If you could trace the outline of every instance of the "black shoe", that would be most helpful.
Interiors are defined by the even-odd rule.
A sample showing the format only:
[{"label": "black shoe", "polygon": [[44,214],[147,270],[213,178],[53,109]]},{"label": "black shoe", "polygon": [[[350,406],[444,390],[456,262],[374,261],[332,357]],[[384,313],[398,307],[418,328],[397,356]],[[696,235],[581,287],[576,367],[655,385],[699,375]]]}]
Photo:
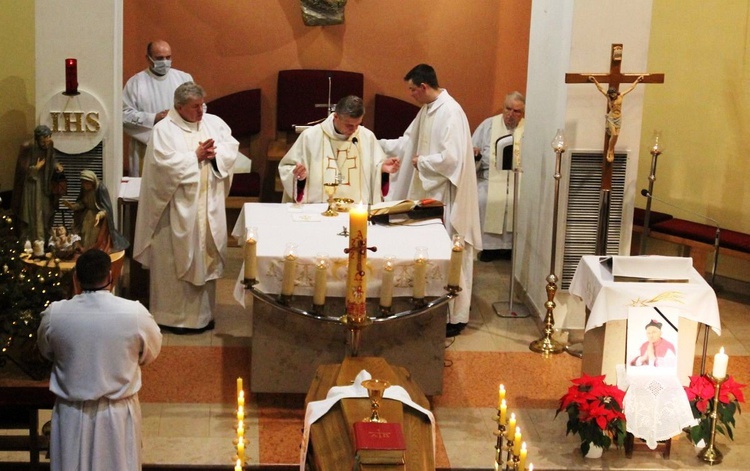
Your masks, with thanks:
[{"label": "black shoe", "polygon": [[467,323],[447,323],[446,326],[446,337],[454,337],[459,335],[465,327],[466,327]]},{"label": "black shoe", "polygon": [[177,335],[193,335],[200,334],[207,331],[213,330],[215,327],[215,321],[211,320],[207,325],[201,328],[190,328],[160,325],[159,326],[161,330]]},{"label": "black shoe", "polygon": [[482,262],[491,262],[497,260],[511,260],[512,251],[507,249],[497,249],[495,250],[484,250],[480,252],[478,259]]}]

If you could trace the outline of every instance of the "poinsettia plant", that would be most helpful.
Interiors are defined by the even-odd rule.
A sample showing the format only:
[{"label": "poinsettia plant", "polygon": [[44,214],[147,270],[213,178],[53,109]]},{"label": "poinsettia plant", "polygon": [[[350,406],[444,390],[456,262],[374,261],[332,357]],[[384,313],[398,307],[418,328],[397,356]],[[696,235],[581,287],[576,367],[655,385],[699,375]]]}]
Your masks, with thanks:
[{"label": "poinsettia plant", "polygon": [[625,419],[622,407],[624,392],[615,386],[606,384],[604,380],[605,376],[589,376],[584,374],[579,378],[571,380],[573,384],[568,391],[560,400],[560,405],[556,413],[567,412],[568,417],[566,434],[574,433],[578,434],[582,441],[580,449],[585,456],[588,452],[592,443],[606,450],[614,443],[618,447],[623,445],[626,434]]},{"label": "poinsettia plant", "polygon": [[[696,445],[703,439],[705,444],[709,443],[711,431],[711,420],[710,415],[714,407],[715,385],[707,375],[696,375],[690,377],[690,384],[685,388],[694,417],[699,420],[697,424],[689,428],[688,432],[691,440]],[[741,412],[739,403],[744,402],[744,396],[742,390],[746,385],[737,383],[730,375],[720,387],[718,402],[716,430],[733,440],[733,427],[736,426],[735,412]]]}]

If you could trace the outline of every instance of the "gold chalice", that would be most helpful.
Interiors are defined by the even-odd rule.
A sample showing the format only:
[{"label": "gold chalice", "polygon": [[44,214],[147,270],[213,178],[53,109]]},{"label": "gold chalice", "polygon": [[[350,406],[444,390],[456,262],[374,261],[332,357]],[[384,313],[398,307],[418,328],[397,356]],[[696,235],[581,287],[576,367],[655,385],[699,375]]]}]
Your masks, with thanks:
[{"label": "gold chalice", "polygon": [[334,198],[336,192],[337,186],[342,183],[342,176],[339,171],[335,171],[333,177],[333,182],[324,183],[324,191],[328,197],[327,201],[328,203],[328,209],[321,214],[328,217],[337,216],[336,205]]},{"label": "gold chalice", "polygon": [[387,421],[379,416],[378,411],[381,402],[383,398],[384,392],[390,385],[390,383],[386,381],[377,379],[370,379],[361,382],[362,386],[366,388],[368,392],[368,396],[371,402],[371,416],[364,419],[365,422],[386,423]]}]

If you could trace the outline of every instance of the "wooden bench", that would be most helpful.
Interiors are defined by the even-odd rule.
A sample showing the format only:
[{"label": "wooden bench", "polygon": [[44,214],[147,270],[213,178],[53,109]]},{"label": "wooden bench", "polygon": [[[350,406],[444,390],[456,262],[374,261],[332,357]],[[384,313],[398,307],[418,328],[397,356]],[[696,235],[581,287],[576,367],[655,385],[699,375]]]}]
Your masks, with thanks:
[{"label": "wooden bench", "polygon": [[[649,232],[648,237],[673,243],[682,246],[682,255],[692,257],[694,266],[699,272],[704,273],[709,256],[713,254],[716,232],[716,227],[682,219],[678,219],[666,214],[652,211],[649,218]],[[750,235],[726,229],[721,229],[719,239],[720,254],[726,256],[750,261]],[[636,208],[634,213],[633,232],[643,233],[644,210]]]}]

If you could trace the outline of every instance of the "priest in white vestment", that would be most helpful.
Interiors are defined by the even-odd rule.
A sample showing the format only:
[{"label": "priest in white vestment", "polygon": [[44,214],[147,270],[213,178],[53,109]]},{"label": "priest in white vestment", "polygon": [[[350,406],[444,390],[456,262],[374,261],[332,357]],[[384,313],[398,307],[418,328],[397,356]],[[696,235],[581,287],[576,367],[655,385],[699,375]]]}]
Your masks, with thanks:
[{"label": "priest in white vestment", "polygon": [[466,248],[464,252],[460,286],[464,289],[451,303],[447,331],[448,336],[457,335],[468,324],[473,274],[473,261],[476,251],[482,249],[477,196],[477,187],[470,128],[466,116],[461,107],[444,89],[439,87],[435,71],[430,65],[419,64],[404,77],[412,97],[423,106],[402,137],[396,139],[379,141],[386,154],[399,156],[402,160],[403,167],[391,184],[387,200],[433,198],[444,203],[446,207],[444,222],[449,235],[459,234],[465,238]]},{"label": "priest in white vestment", "polygon": [[37,340],[40,353],[52,362],[49,388],[57,397],[52,413],[50,445],[50,470],[55,471],[95,471],[100,470],[141,471],[142,451],[141,414],[138,392],[141,387],[141,366],[153,362],[161,351],[162,335],[152,316],[139,302],[116,297],[108,290],[112,282],[110,255],[100,250],[91,248],[78,258],[74,274],[84,292],[68,300],[53,302],[42,314]]},{"label": "priest in white vestment", "polygon": [[146,57],[149,67],[130,78],[123,89],[123,131],[130,136],[128,149],[129,169],[129,177],[141,177],[143,161],[147,144],[154,126],[165,117],[172,106],[172,102],[175,89],[181,84],[193,80],[190,74],[171,68],[172,54],[170,45],[162,40],[157,40],[148,44]]},{"label": "priest in white vestment", "polygon": [[[503,257],[503,252],[512,249],[513,239],[513,227],[514,169],[521,166],[521,147],[524,126],[525,98],[520,92],[515,91],[505,96],[503,113],[484,120],[477,128],[472,137],[474,147],[475,159],[479,158],[477,173],[478,194],[482,232],[482,251],[479,255],[480,261],[492,261]],[[503,167],[503,155],[498,155],[498,141],[507,136],[511,136],[512,144],[512,160],[506,168]]]},{"label": "priest in white vestment", "polygon": [[192,333],[213,328],[216,281],[222,276],[226,257],[227,234],[225,199],[229,192],[231,172],[240,144],[232,137],[230,128],[221,118],[204,112],[204,89],[191,81],[177,87],[174,96],[174,105],[167,117],[156,125],[146,153],[136,224],[133,257],[150,271],[150,309],[160,326],[167,327],[177,333]]},{"label": "priest in white vestment", "polygon": [[333,113],[324,121],[303,131],[279,164],[279,175],[284,188],[283,202],[292,201],[303,203],[313,203],[326,202],[328,198],[324,190],[324,184],[337,183],[335,198],[348,198],[357,203],[371,204],[383,201],[383,181],[389,181],[383,175],[397,172],[400,165],[399,159],[386,156],[372,132],[361,125],[365,111],[362,99],[351,95],[339,100]]}]

